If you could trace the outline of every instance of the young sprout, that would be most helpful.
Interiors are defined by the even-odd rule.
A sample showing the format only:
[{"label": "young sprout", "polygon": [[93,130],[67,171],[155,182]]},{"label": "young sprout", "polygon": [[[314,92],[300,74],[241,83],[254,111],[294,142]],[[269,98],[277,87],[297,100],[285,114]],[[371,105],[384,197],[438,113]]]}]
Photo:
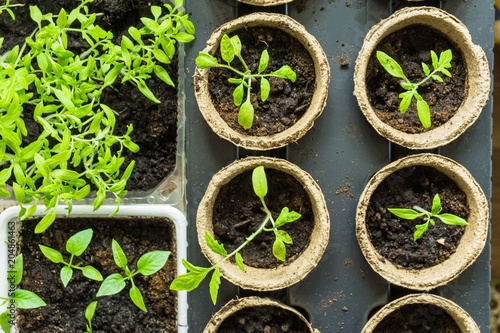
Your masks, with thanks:
[{"label": "young sprout", "polygon": [[405,91],[399,94],[401,101],[399,107],[401,114],[405,114],[411,103],[414,97],[416,101],[417,112],[420,122],[425,129],[429,129],[431,126],[431,118],[429,105],[417,91],[418,87],[431,78],[439,82],[443,82],[443,78],[437,74],[441,73],[451,78],[452,74],[447,70],[451,67],[452,51],[449,49],[440,53],[439,58],[433,50],[430,51],[431,55],[433,71],[432,72],[427,64],[422,63],[422,68],[426,77],[417,83],[413,83],[407,78],[399,64],[392,57],[381,51],[376,51],[376,57],[384,69],[393,77],[401,79],[400,84]]},{"label": "young sprout", "polygon": [[65,288],[67,286],[73,274],[73,269],[81,270],[84,276],[95,281],[102,281],[103,277],[97,269],[89,265],[81,267],[81,263],[75,264],[73,262],[74,258],[80,256],[87,248],[93,236],[93,229],[86,229],[75,234],[68,239],[66,243],[66,251],[71,254],[69,262],[65,261],[62,254],[58,251],[52,248],[39,244],[40,249],[44,255],[46,257],[51,261],[57,264],[64,264],[60,272],[60,278]]},{"label": "young sprout", "polygon": [[[0,16],[4,10],[5,11],[11,16],[12,20],[15,20],[15,15],[13,11],[9,8],[24,6],[24,4],[10,4],[10,1],[12,0],[6,0],[6,2],[4,5],[0,5]],[[1,42],[0,45],[1,47]]]},{"label": "young sprout", "polygon": [[116,294],[125,288],[127,279],[131,281],[131,286],[129,293],[131,299],[136,306],[143,311],[147,312],[141,292],[134,282],[133,277],[140,274],[147,276],[154,274],[160,270],[166,263],[170,254],[170,251],[160,251],[158,250],[146,253],[139,258],[136,270],[131,270],[128,266],[128,260],[124,252],[118,242],[113,239],[112,242],[112,251],[114,260],[117,266],[125,271],[125,275],[115,273],[108,276],[101,285],[97,293],[97,297],[108,296]]},{"label": "young sprout", "polygon": [[92,301],[87,307],[85,311],[85,317],[87,321],[86,330],[84,333],[91,333],[93,332],[92,325],[92,320],[94,316],[98,301]]},{"label": "young sprout", "polygon": [[[8,297],[0,297],[0,306],[7,304],[14,304],[15,309],[32,309],[45,306],[47,304],[37,295],[30,291],[19,288],[17,288],[8,295]],[[14,260],[14,262],[10,268],[11,268],[8,272],[8,277],[7,284],[17,286],[21,283],[23,275],[23,257],[20,253]],[[9,308],[7,308],[4,312],[0,314],[0,328],[6,333],[10,333],[11,322],[12,320]]]},{"label": "young sprout", "polygon": [[224,257],[221,260],[212,266],[207,268],[196,266],[183,259],[182,263],[187,268],[188,272],[177,277],[171,284],[170,289],[175,290],[183,290],[192,291],[202,282],[209,272],[213,271],[209,286],[212,302],[216,304],[220,282],[220,265],[224,262],[233,257],[238,267],[243,271],[245,271],[244,261],[240,251],[258,235],[262,232],[273,232],[275,236],[272,251],[274,256],[281,261],[286,261],[286,251],[285,244],[292,244],[292,238],[286,231],[279,229],[288,223],[294,222],[300,218],[302,215],[285,207],[282,209],[280,214],[275,220],[267,206],[265,200],[268,190],[268,185],[265,172],[263,166],[258,166],[253,170],[252,177],[253,190],[262,203],[266,216],[256,231],[247,237],[245,241],[233,251],[229,254],[225,249],[224,245],[215,240],[209,232],[205,232],[205,237],[208,247],[215,253]]},{"label": "young sprout", "polygon": [[413,209],[397,208],[387,208],[391,213],[400,218],[408,220],[414,220],[423,216],[425,222],[422,224],[417,224],[413,237],[415,241],[422,237],[424,233],[428,230],[429,223],[434,227],[436,221],[432,218],[437,218],[447,225],[460,226],[464,226],[468,225],[467,221],[456,215],[448,213],[441,213],[442,209],[441,200],[438,194],[436,194],[433,199],[431,211],[430,212],[418,206],[414,206]]},{"label": "young sprout", "polygon": [[[200,52],[196,60],[196,64],[200,69],[211,68],[224,68],[230,70],[236,74],[237,78],[230,78],[229,82],[236,85],[233,95],[234,104],[240,107],[238,115],[238,122],[244,129],[248,129],[252,127],[254,115],[254,108],[251,102],[251,89],[253,80],[260,80],[260,98],[264,103],[270,95],[270,85],[268,77],[274,77],[287,79],[295,83],[296,77],[296,73],[287,65],[282,66],[281,68],[265,75],[264,72],[267,68],[269,63],[269,55],[266,49],[262,52],[257,70],[257,73],[252,73],[241,54],[242,46],[240,39],[237,35],[230,37],[224,33],[220,43],[220,51],[222,59],[228,64],[220,64],[215,57],[205,52]],[[241,71],[230,65],[237,58],[245,69]]]}]

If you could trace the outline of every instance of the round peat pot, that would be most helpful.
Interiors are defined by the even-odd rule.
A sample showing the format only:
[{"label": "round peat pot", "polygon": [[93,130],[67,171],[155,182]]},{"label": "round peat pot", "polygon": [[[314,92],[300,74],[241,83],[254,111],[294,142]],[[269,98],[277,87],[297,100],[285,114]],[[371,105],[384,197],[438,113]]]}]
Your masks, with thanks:
[{"label": "round peat pot", "polygon": [[[419,6],[401,9],[371,28],[366,37],[356,61],[354,76],[354,92],[361,110],[369,122],[380,135],[397,144],[410,149],[429,149],[445,145],[458,137],[478,118],[489,97],[490,83],[490,72],[485,54],[480,46],[473,44],[467,27],[455,17],[445,11],[432,7]],[[432,72],[434,68],[430,51],[435,51],[437,58],[447,49],[453,50],[449,77],[441,72],[436,72],[445,82],[440,82],[431,78],[418,87],[418,92],[430,108],[431,126],[425,130],[418,115],[415,96],[404,114],[400,113],[400,104],[403,99],[402,93],[408,92],[399,84],[405,80],[390,75],[379,63],[375,54],[382,50],[397,61],[410,82],[415,83],[420,82],[425,76],[423,62]]]},{"label": "round peat pot", "polygon": [[[362,333],[402,332],[413,328],[412,332],[417,330],[419,325],[424,325],[436,328],[436,331],[456,332],[465,333],[480,333],[478,326],[470,315],[463,309],[453,302],[442,297],[430,294],[410,294],[389,303],[383,307],[371,317],[363,328]],[[446,323],[448,331],[444,329],[438,330]]]},{"label": "round peat pot", "polygon": [[[287,244],[285,261],[277,260],[273,254],[273,243],[276,237],[273,232],[264,231],[260,234],[240,251],[245,267],[243,272],[232,259],[220,263],[221,275],[232,283],[246,289],[265,291],[282,289],[300,281],[317,265],[325,250],[329,240],[329,215],[323,195],[318,185],[310,175],[298,167],[285,160],[265,157],[248,157],[234,162],[214,175],[199,206],[196,219],[199,243],[204,254],[213,265],[224,258],[210,249],[205,236],[206,231],[225,246],[228,254],[240,246],[250,234],[259,228],[266,216],[259,198],[254,194],[252,186],[252,170],[259,166],[264,167],[268,184],[268,193],[265,197],[266,204],[275,219],[285,205],[289,210],[301,213],[301,218],[278,229],[288,232],[294,244]],[[268,222],[267,227],[272,227]],[[282,204],[282,200],[287,204]]]},{"label": "round peat pot", "polygon": [[[456,162],[444,156],[426,153],[408,156],[391,163],[376,173],[369,181],[361,195],[356,211],[356,235],[363,254],[372,268],[390,283],[414,290],[427,291],[447,283],[453,279],[474,262],[484,248],[488,231],[489,211],[487,199],[479,185],[465,168]],[[414,240],[414,233],[417,229],[417,225],[425,223],[423,218],[409,220],[396,217],[387,208],[414,208],[416,199],[422,199],[424,203],[416,205],[430,212],[436,193],[441,197],[442,213],[452,213],[467,220],[468,226],[450,226],[445,224],[438,218],[434,217],[435,225],[429,224],[428,229],[418,240]]]},{"label": "round peat pot", "polygon": [[263,332],[267,332],[264,327],[272,325],[279,325],[290,326],[294,331],[301,332],[319,333],[319,331],[312,328],[310,323],[306,320],[302,314],[295,309],[282,303],[267,298],[253,297],[246,297],[230,301],[215,314],[205,328],[203,333],[230,332],[239,332],[238,325],[242,325],[246,327],[252,325],[256,325],[257,329],[261,328]]},{"label": "round peat pot", "polygon": [[[196,68],[194,77],[195,95],[200,110],[207,123],[218,136],[246,149],[259,150],[267,150],[281,147],[298,140],[313,126],[315,120],[322,112],[325,106],[330,78],[330,71],[328,61],[318,41],[305,30],[303,26],[286,15],[267,13],[252,13],[224,24],[214,31],[203,51],[215,57],[220,56],[219,45],[224,35],[231,37],[238,35],[242,40],[242,55],[244,59],[261,52],[265,49],[269,51],[269,66],[262,73],[268,73],[275,62],[276,66],[272,71],[278,71],[279,67],[287,65],[296,72],[296,81],[280,78],[268,78],[270,83],[270,95],[263,103],[258,80],[254,80],[250,99],[255,111],[252,126],[245,130],[238,122],[238,113],[240,108],[235,105],[232,94],[237,85],[227,83],[230,78],[234,79],[238,76],[223,77],[223,75],[234,75],[230,70],[223,68]],[[260,59],[254,56],[256,62],[248,65],[254,73]],[[211,80],[221,80],[212,84],[218,89],[212,92],[210,86]],[[243,39],[243,34],[253,34],[246,43]],[[228,84],[228,92],[222,92],[221,86]],[[234,66],[241,66],[240,61],[235,56]],[[245,102],[247,97],[247,90],[242,88]],[[219,63],[226,63],[221,59]],[[211,71],[215,77],[210,76]],[[290,50],[284,53],[284,49]]]},{"label": "round peat pot", "polygon": [[250,5],[259,6],[274,6],[291,2],[292,0],[237,0],[240,2],[245,3]]}]

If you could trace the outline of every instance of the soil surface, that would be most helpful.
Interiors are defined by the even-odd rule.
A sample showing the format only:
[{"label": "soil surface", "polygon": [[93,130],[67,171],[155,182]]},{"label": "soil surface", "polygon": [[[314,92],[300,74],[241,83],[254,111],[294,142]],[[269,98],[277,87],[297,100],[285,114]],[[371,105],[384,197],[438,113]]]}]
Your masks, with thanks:
[{"label": "soil surface", "polygon": [[220,333],[232,333],[236,332],[241,333],[261,332],[270,333],[308,333],[311,331],[302,320],[294,314],[281,308],[272,306],[259,306],[257,307],[245,308],[238,311],[226,319],[220,326],[217,332]]},{"label": "soil surface", "polygon": [[424,333],[428,332],[437,333],[461,333],[461,330],[451,316],[446,311],[439,307],[431,304],[408,304],[393,312],[381,321],[373,331],[375,333],[393,333],[397,332],[412,333]]},{"label": "soil surface", "polygon": [[[260,80],[252,82],[251,102],[255,110],[253,126],[246,131],[237,121],[239,107],[235,106],[232,95],[236,85],[228,82],[228,78],[237,77],[231,70],[216,68],[211,69],[209,73],[209,86],[212,102],[222,118],[232,129],[243,134],[255,136],[266,136],[281,132],[290,127],[305,113],[311,102],[315,87],[315,74],[313,61],[310,55],[299,41],[278,29],[254,27],[235,31],[242,43],[242,56],[252,72],[256,74],[262,50],[267,49],[269,53],[269,65],[264,73],[269,73],[278,69],[287,64],[297,73],[295,84],[288,80],[272,77],[268,78],[271,86],[269,98],[265,102],[261,102],[260,91]],[[239,70],[244,70],[239,60],[234,60],[232,65]],[[220,56],[219,48],[215,55],[221,63],[225,63]]]},{"label": "soil surface", "polygon": [[416,205],[430,211],[435,194],[438,193],[441,199],[442,213],[452,213],[467,220],[469,213],[466,196],[450,178],[431,167],[418,166],[401,169],[387,177],[372,194],[366,217],[366,224],[371,242],[380,254],[396,265],[408,269],[420,269],[433,266],[442,262],[455,252],[466,227],[448,226],[436,218],[435,226],[429,225],[429,228],[417,242],[412,239],[416,224],[423,224],[422,218],[411,221],[398,218],[388,211],[387,208],[412,208]]},{"label": "soil surface", "polygon": [[[266,204],[276,220],[283,207],[288,207],[290,211],[295,211],[302,214],[301,218],[280,228],[289,233],[293,241],[292,245],[286,245],[286,262],[282,263],[272,255],[272,248],[275,238],[274,233],[262,231],[256,238],[240,251],[243,257],[245,265],[260,268],[270,268],[289,263],[299,256],[309,243],[312,230],[314,226],[314,217],[310,200],[302,185],[291,175],[273,169],[267,168],[266,172],[268,184],[268,193],[265,199]],[[228,253],[234,250],[245,241],[245,239],[258,229],[266,216],[259,198],[254,193],[251,179],[252,169],[239,175],[221,188],[214,205],[213,224],[215,238],[224,244]]]},{"label": "soil surface", "polygon": [[[73,218],[71,219],[59,219],[43,234],[35,235],[33,231],[38,220],[31,220],[24,222],[21,232],[21,250],[23,254],[25,270],[21,288],[36,292],[48,305],[38,309],[18,311],[17,322],[20,328],[17,332],[52,333],[56,332],[79,333],[85,331],[86,321],[84,314],[87,305],[94,300],[98,301],[95,317],[92,322],[94,333],[152,332],[177,332],[177,301],[176,292],[171,292],[168,287],[176,274],[175,235],[173,226],[167,219],[125,218],[113,218],[93,219]],[[129,281],[123,291],[116,295],[96,298],[95,296],[101,283],[84,277],[77,269],[65,289],[58,275],[62,266],[51,262],[41,252],[37,244],[48,246],[62,252],[65,260],[69,260],[69,256],[65,249],[66,240],[75,233],[91,227],[94,231],[90,245],[80,257],[75,257],[74,263],[90,264],[101,272],[104,278],[113,273],[124,273],[115,264],[111,250],[112,238],[118,242],[127,256],[130,269],[135,269],[137,261],[142,254],[155,250],[167,250],[172,252],[164,268],[152,276],[136,275],[134,282],[142,292],[148,313],[143,312],[135,306],[129,298],[128,291],[131,285]]]},{"label": "soil surface", "polygon": [[[466,68],[460,51],[447,37],[435,30],[423,25],[413,25],[393,33],[382,40],[375,51],[383,51],[397,61],[401,66],[406,76],[412,83],[419,82],[425,78],[421,63],[425,63],[433,70],[430,51],[434,50],[438,56],[443,51],[451,48],[453,57],[452,66],[449,70],[453,77],[448,77],[443,74],[438,74],[444,79],[444,83],[440,83],[430,78],[418,88],[418,92],[430,106],[432,124],[431,129],[440,126],[453,117],[465,97],[466,91]],[[405,114],[401,114],[399,110],[400,99],[399,94],[405,91],[400,85],[401,79],[395,78],[386,72],[377,60],[374,52],[369,60],[366,80],[368,97],[378,117],[383,121],[396,129],[411,134],[426,132],[418,118],[415,98]]]},{"label": "soil surface", "polygon": [[[127,185],[127,189],[131,191],[149,191],[153,189],[174,170],[176,161],[177,113],[177,90],[165,84],[154,76],[147,82],[148,86],[154,94],[162,103],[158,104],[152,102],[142,95],[136,87],[129,83],[119,84],[104,91],[101,101],[117,112],[117,124],[115,128],[115,133],[124,135],[128,124],[132,124],[134,129],[131,135],[132,140],[140,146],[140,151],[134,154],[126,149],[124,153],[126,160],[123,169],[134,159],[136,163],[134,171]],[[162,0],[96,0],[88,6],[91,12],[105,13],[97,18],[97,24],[112,31],[118,44],[130,25],[140,26],[140,17],[145,16],[151,17],[150,5],[162,5]],[[22,3],[26,6],[12,8],[16,15],[14,22],[5,11],[0,17],[0,36],[5,37],[4,45],[0,50],[0,54],[16,45],[22,45],[26,37],[34,31],[36,24],[29,18],[29,5],[37,5],[43,13],[51,12],[57,14],[63,7],[68,12],[76,6],[77,2],[73,0],[56,0],[46,1],[24,0],[12,0],[11,4]],[[29,142],[39,135],[41,127],[28,116],[34,111],[27,105],[24,111],[24,119],[30,135],[24,142]],[[178,81],[177,66],[176,60],[166,68],[174,82]],[[69,35],[69,46],[75,51],[82,47],[82,40],[74,39],[76,35]]]}]

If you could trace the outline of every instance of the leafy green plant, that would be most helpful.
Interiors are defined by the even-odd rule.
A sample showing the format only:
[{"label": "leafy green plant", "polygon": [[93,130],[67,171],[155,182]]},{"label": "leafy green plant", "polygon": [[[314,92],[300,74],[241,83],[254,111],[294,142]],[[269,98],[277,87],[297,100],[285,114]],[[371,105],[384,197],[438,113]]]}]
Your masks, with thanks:
[{"label": "leafy green plant", "polygon": [[62,253],[52,248],[39,244],[39,247],[44,256],[54,263],[59,264],[64,264],[60,272],[60,278],[65,288],[73,275],[73,269],[81,270],[84,276],[95,281],[102,281],[103,277],[99,271],[91,265],[81,266],[81,263],[75,264],[73,262],[74,258],[82,255],[87,248],[93,236],[93,229],[86,229],[75,234],[69,238],[66,243],[66,251],[71,255],[68,262],[64,260]]},{"label": "leafy green plant", "polygon": [[196,266],[183,259],[182,263],[188,272],[177,277],[171,284],[170,289],[175,290],[182,290],[193,291],[204,280],[208,273],[213,272],[209,285],[212,302],[215,304],[217,299],[220,282],[220,265],[224,262],[233,257],[238,267],[243,271],[245,271],[244,261],[240,251],[258,235],[262,232],[273,232],[275,236],[272,251],[274,256],[281,261],[286,261],[286,249],[285,244],[293,244],[291,236],[286,231],[279,229],[288,223],[294,222],[300,218],[301,214],[284,207],[278,216],[275,220],[267,206],[265,200],[268,190],[268,185],[265,171],[263,166],[258,166],[253,170],[252,177],[253,190],[262,203],[266,216],[256,231],[246,238],[244,242],[229,254],[225,249],[224,245],[215,240],[209,232],[205,232],[205,238],[208,246],[213,252],[222,256],[221,260],[212,266],[207,268]]},{"label": "leafy green plant", "polygon": [[[129,27],[130,38],[123,36],[120,45],[114,45],[112,33],[95,24],[98,13],[90,13],[87,4],[94,0],[80,0],[80,4],[68,14],[63,8],[57,15],[43,14],[37,6],[30,6],[30,16],[38,26],[22,47],[16,46],[0,57],[0,196],[9,197],[8,186],[12,186],[12,191],[21,208],[20,218],[24,219],[34,214],[37,203],[43,203],[47,209],[47,213],[34,230],[38,233],[45,231],[55,220],[56,214],[55,207],[60,203],[65,203],[70,214],[73,201],[87,197],[93,186],[97,192],[92,206],[98,210],[108,195],[114,195],[118,211],[122,196],[126,196],[125,186],[133,170],[135,162],[125,165],[124,150],[138,152],[139,146],[133,142],[130,136],[134,126],[129,125],[125,134],[115,134],[116,112],[100,100],[103,94],[114,85],[129,82],[136,86],[142,94],[154,102],[160,102],[145,83],[153,74],[169,85],[174,84],[163,65],[170,63],[174,55],[176,42],[190,42],[194,37],[194,26],[180,9],[184,1],[176,0],[174,5],[151,6],[152,19],[143,17],[144,28]],[[30,137],[24,121],[30,115],[41,127],[41,133],[35,138]],[[68,47],[68,34],[82,38],[84,50],[77,54]],[[31,115],[24,112],[26,108],[34,110]]]},{"label": "leafy green plant", "polygon": [[[287,79],[295,83],[296,77],[296,73],[287,65],[282,66],[281,68],[268,74],[263,74],[269,65],[269,55],[266,49],[262,52],[257,70],[257,73],[252,73],[241,54],[242,46],[240,39],[237,35],[230,37],[225,34],[222,38],[220,44],[221,59],[228,64],[223,64],[219,63],[217,58],[205,52],[200,52],[196,59],[196,65],[200,68],[224,68],[233,72],[238,76],[235,78],[230,78],[229,82],[236,85],[233,95],[234,104],[240,107],[238,115],[238,122],[244,129],[248,129],[252,127],[254,115],[254,108],[251,102],[251,89],[253,80],[260,80],[260,98],[264,103],[270,95],[270,85],[268,77],[274,77]],[[239,70],[231,64],[237,58],[242,65],[244,70]]]},{"label": "leafy green plant", "polygon": [[406,76],[398,62],[382,51],[377,51],[376,56],[383,68],[393,77],[401,79],[400,85],[405,91],[399,94],[401,101],[399,107],[401,114],[405,114],[413,99],[415,98],[416,102],[417,112],[420,122],[425,129],[429,129],[431,126],[431,119],[430,108],[428,104],[418,92],[417,90],[420,86],[431,78],[439,82],[443,82],[443,78],[437,73],[441,73],[451,78],[452,74],[447,70],[451,67],[452,51],[449,49],[440,53],[439,58],[433,49],[430,51],[433,69],[432,72],[427,64],[422,63],[422,68],[425,75],[425,78],[416,83],[412,83]]},{"label": "leafy green plant", "polygon": [[[8,308],[4,312],[0,314],[0,326],[5,333],[10,333],[11,321],[11,316],[10,311],[11,305],[17,309],[32,309],[45,306],[47,304],[37,295],[30,291],[18,288],[8,293],[11,293],[6,297],[0,297],[0,306],[7,304],[9,304]],[[9,286],[17,286],[21,283],[23,275],[23,257],[20,253],[14,260],[14,262],[10,268],[7,281]]]},{"label": "leafy green plant", "polygon": [[96,301],[92,301],[87,307],[85,311],[85,317],[87,321],[86,330],[84,333],[91,333],[93,332],[92,325],[92,320],[95,314],[95,312],[97,305],[98,302]]},{"label": "leafy green plant", "polygon": [[146,276],[154,274],[162,268],[166,263],[170,254],[170,251],[160,251],[158,250],[147,253],[141,256],[137,262],[137,270],[131,270],[128,266],[128,260],[124,252],[118,242],[113,239],[112,242],[112,251],[114,260],[117,266],[124,271],[125,274],[115,273],[108,276],[102,283],[97,293],[97,297],[108,296],[116,294],[125,288],[127,279],[131,281],[131,287],[129,291],[129,295],[134,304],[140,309],[145,312],[147,311],[142,294],[138,287],[135,284],[133,278],[134,277],[140,274]]},{"label": "leafy green plant", "polygon": [[415,241],[422,237],[424,233],[428,230],[430,223],[433,227],[435,224],[434,218],[437,218],[447,225],[462,226],[468,225],[467,221],[456,215],[448,213],[441,213],[442,209],[440,196],[436,194],[433,199],[431,211],[430,212],[418,206],[414,206],[413,209],[399,208],[387,208],[391,213],[400,218],[408,220],[414,220],[423,216],[425,222],[422,224],[417,224],[413,237]]}]

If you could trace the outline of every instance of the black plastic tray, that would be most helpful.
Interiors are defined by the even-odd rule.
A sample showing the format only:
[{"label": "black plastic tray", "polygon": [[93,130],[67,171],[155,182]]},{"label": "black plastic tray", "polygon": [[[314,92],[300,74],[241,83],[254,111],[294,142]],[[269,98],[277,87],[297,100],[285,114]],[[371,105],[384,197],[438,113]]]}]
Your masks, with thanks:
[{"label": "black plastic tray", "polygon": [[[195,264],[208,265],[198,246],[195,224],[197,207],[213,174],[236,159],[248,155],[270,155],[285,158],[306,170],[317,180],[324,193],[331,217],[331,230],[330,243],[317,268],[303,281],[288,289],[270,294],[256,294],[273,297],[299,308],[307,315],[313,326],[323,332],[360,332],[371,312],[391,300],[412,291],[390,285],[373,271],[362,256],[355,235],[355,212],[359,196],[370,176],[394,159],[414,152],[391,144],[375,132],[364,118],[353,95],[353,71],[356,57],[366,33],[371,27],[396,9],[409,4],[398,0],[296,0],[288,4],[269,8],[244,5],[233,0],[186,0],[186,7],[197,29],[196,40],[186,47],[186,125],[187,179],[188,259]],[[309,133],[296,143],[269,153],[257,153],[244,151],[217,137],[206,124],[196,104],[192,82],[195,65],[194,59],[204,47],[213,30],[225,22],[252,11],[271,11],[287,14],[301,23],[319,40],[330,62],[331,80],[326,108]],[[454,142],[433,151],[451,158],[465,166],[480,184],[489,199],[491,195],[492,103],[491,97],[477,122]],[[490,242],[476,262],[450,284],[432,291],[457,303],[471,315],[484,333],[489,332],[490,266]],[[493,26],[494,18],[493,1],[437,0],[414,3],[410,5],[430,5],[440,7],[459,18],[469,29],[474,43],[481,45],[485,51],[492,70],[493,60]],[[207,281],[189,295],[189,332],[201,332],[214,313],[230,299],[255,293],[241,290],[223,279],[218,302],[215,306],[211,303]],[[349,65],[341,67],[340,57],[348,59]]]}]

